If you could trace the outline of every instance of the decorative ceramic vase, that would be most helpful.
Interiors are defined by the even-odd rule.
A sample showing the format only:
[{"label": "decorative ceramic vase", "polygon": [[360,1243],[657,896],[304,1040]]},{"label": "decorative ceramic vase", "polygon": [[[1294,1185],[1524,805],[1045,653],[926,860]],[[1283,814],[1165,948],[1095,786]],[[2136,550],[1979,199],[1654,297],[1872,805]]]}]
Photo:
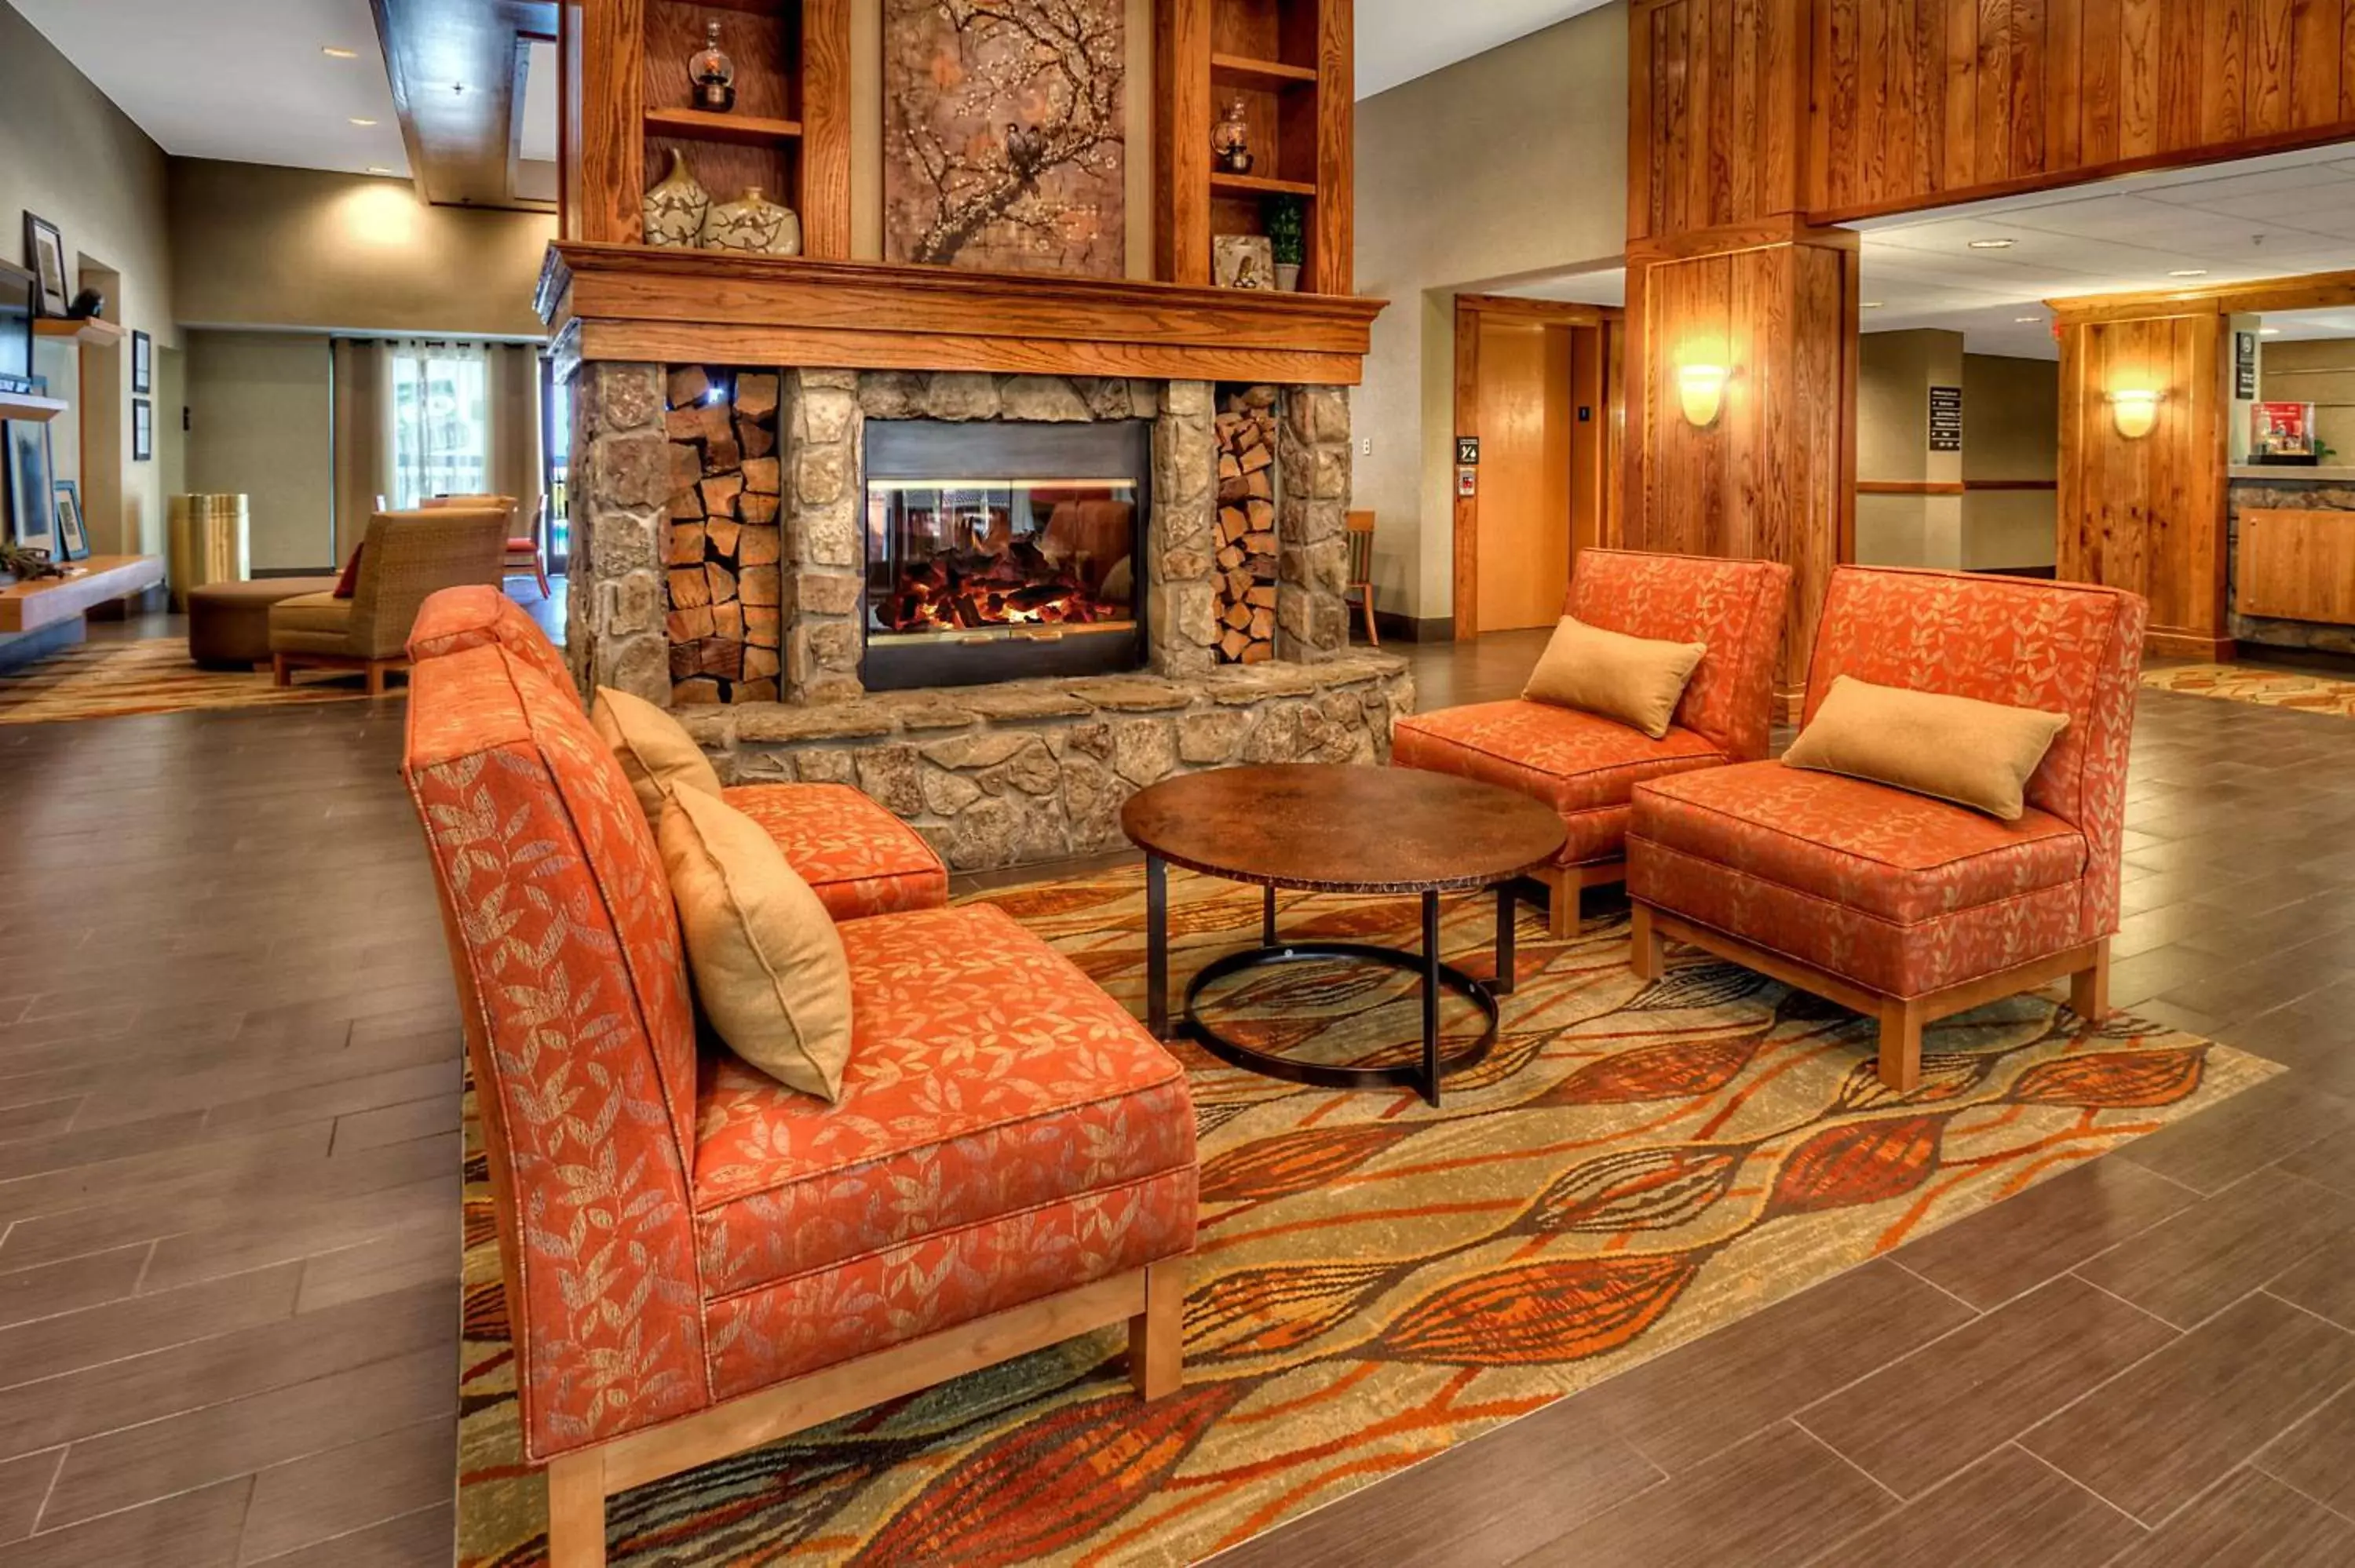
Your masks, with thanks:
[{"label": "decorative ceramic vase", "polygon": [[697,244],[711,212],[710,196],[687,169],[680,151],[669,149],[666,176],[645,195],[643,205],[645,241],[649,246],[691,247]]},{"label": "decorative ceramic vase", "polygon": [[704,222],[700,242],[705,249],[794,257],[801,253],[801,223],[793,208],[767,200],[763,188],[753,185],[736,201],[713,207]]}]

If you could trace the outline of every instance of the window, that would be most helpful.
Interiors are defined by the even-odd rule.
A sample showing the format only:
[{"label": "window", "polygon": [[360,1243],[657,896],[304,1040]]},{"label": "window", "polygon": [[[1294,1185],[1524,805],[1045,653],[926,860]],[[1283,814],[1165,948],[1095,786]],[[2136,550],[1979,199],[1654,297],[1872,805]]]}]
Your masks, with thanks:
[{"label": "window", "polygon": [[479,494],[489,493],[490,416],[486,355],[481,345],[406,343],[392,346],[393,507],[410,510],[431,497],[452,494]]}]

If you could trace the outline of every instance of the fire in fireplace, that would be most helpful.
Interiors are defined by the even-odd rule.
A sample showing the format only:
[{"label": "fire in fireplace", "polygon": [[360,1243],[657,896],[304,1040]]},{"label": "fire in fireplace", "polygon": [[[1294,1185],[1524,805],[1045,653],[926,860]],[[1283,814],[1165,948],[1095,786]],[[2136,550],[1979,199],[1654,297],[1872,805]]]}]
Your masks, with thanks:
[{"label": "fire in fireplace", "polygon": [[1068,427],[896,421],[870,423],[868,440],[867,614],[864,684],[874,690],[1134,669],[1143,661],[1136,559],[1145,527],[1147,440],[1142,421]]}]

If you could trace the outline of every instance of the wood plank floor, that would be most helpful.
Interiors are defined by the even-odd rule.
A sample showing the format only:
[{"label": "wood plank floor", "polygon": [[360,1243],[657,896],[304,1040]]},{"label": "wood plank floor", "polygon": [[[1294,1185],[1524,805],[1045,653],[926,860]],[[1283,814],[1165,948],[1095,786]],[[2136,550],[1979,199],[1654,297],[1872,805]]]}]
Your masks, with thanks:
[{"label": "wood plank floor", "polygon": [[[449,1560],[454,1474],[458,1027],[421,852],[395,775],[401,707],[355,703],[274,712],[169,715],[0,730],[9,829],[0,843],[0,1563],[433,1565]],[[1657,1563],[2346,1563],[2355,1553],[2355,721],[2155,694],[2138,723],[2117,1001],[2291,1065],[2287,1077],[1260,1539],[1220,1561],[1241,1564]],[[1517,632],[1455,648],[1411,649],[1428,707],[1512,694],[1543,638]]]}]

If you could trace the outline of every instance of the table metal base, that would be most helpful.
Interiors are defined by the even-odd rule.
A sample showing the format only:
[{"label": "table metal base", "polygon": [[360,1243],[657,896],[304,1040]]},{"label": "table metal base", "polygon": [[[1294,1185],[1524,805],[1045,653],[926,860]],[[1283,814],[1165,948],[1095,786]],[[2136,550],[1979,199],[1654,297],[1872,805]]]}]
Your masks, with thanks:
[{"label": "table metal base", "polygon": [[[1230,1065],[1293,1083],[1336,1088],[1412,1088],[1434,1107],[1440,1104],[1444,1075],[1477,1065],[1487,1056],[1498,1033],[1500,995],[1510,994],[1515,969],[1514,927],[1516,890],[1509,882],[1497,887],[1497,980],[1492,985],[1439,959],[1439,894],[1422,893],[1422,953],[1372,944],[1333,942],[1279,943],[1276,933],[1274,888],[1267,888],[1263,924],[1263,946],[1222,956],[1207,966],[1188,984],[1178,1032]],[[1205,989],[1238,973],[1296,962],[1334,959],[1374,963],[1423,977],[1423,1054],[1417,1063],[1380,1067],[1360,1067],[1305,1062],[1259,1050],[1222,1035],[1201,1017],[1199,1002]],[[1147,856],[1147,971],[1149,1023],[1157,1039],[1173,1037],[1167,1009],[1167,932],[1166,868],[1157,857]],[[1487,1023],[1476,1042],[1441,1058],[1438,999],[1443,987],[1474,1002]]]}]

